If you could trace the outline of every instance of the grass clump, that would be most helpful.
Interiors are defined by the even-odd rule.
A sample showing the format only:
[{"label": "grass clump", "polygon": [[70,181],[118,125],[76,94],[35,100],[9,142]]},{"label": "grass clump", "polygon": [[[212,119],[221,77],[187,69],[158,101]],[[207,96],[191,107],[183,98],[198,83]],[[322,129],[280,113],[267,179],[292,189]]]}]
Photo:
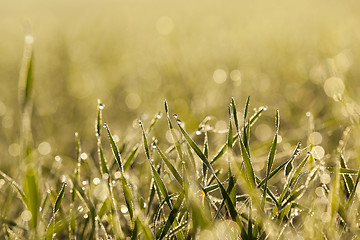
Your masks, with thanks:
[{"label": "grass clump", "polygon": [[[0,217],[1,230],[0,237],[9,239],[207,239],[355,239],[359,237],[358,214],[360,204],[358,190],[360,171],[348,168],[344,155],[344,147],[340,146],[327,165],[313,153],[311,144],[305,147],[298,143],[293,145],[293,153],[281,153],[283,157],[278,157],[280,118],[279,110],[275,112],[274,138],[267,148],[266,165],[253,160],[262,157],[252,151],[251,130],[266,109],[262,106],[251,115],[249,110],[250,98],[246,100],[242,113],[242,122],[234,98],[229,105],[228,127],[225,139],[211,124],[210,118],[205,118],[194,131],[189,131],[178,115],[172,113],[168,104],[165,100],[165,118],[159,112],[148,124],[140,121],[137,141],[130,143],[123,142],[113,135],[109,125],[103,121],[104,106],[99,100],[95,124],[96,149],[86,157],[81,148],[80,136],[76,133],[76,152],[70,166],[59,163],[41,165],[31,146],[31,122],[32,52],[31,42],[27,42],[20,83],[22,117],[22,147],[24,166],[20,175],[12,177],[0,170],[0,175],[7,182],[6,193],[12,188],[23,204],[18,203],[13,195],[2,194],[0,199],[9,209],[2,208]],[[172,144],[156,134],[155,128],[166,128],[172,139]],[[223,141],[219,144],[211,142],[217,137]],[[16,181],[24,181],[22,185]]]}]

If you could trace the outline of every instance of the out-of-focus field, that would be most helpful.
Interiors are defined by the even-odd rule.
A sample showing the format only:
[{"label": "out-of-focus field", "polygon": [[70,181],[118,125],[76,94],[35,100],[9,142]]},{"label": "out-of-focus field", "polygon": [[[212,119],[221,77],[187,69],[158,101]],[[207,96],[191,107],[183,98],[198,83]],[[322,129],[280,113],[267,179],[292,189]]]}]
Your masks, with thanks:
[{"label": "out-of-focus field", "polygon": [[[194,130],[202,119],[209,115],[215,116],[212,124],[219,129],[226,129],[226,107],[233,95],[241,107],[249,94],[252,99],[251,108],[268,105],[268,110],[255,128],[252,140],[261,149],[262,144],[269,146],[273,133],[273,118],[276,107],[280,110],[282,121],[280,133],[284,142],[279,148],[290,149],[289,143],[300,141],[306,144],[312,117],[317,143],[324,151],[323,155],[334,152],[344,129],[359,119],[360,66],[360,3],[356,1],[305,1],[191,1],[187,2],[161,1],[0,1],[0,169],[16,169],[19,158],[19,116],[17,91],[24,36],[30,32],[35,36],[34,95],[33,133],[35,147],[50,161],[57,155],[74,157],[74,132],[78,131],[83,141],[85,151],[91,151],[95,147],[94,126],[97,98],[105,102],[104,120],[111,124],[113,131],[122,140],[141,139],[137,124],[133,125],[134,120],[141,118],[145,121],[163,109],[163,100],[167,99],[172,110],[187,122],[187,129]],[[356,127],[351,136],[350,145],[360,146]],[[347,154],[356,154],[351,147]]]}]

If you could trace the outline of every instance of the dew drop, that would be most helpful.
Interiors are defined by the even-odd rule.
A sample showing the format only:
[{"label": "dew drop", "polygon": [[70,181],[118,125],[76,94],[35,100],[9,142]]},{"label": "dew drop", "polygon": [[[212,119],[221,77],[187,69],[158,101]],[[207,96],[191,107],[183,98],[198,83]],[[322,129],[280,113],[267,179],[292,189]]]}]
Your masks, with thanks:
[{"label": "dew drop", "polygon": [[176,119],[177,123],[180,124],[183,122],[179,119]]},{"label": "dew drop", "polygon": [[159,113],[156,117],[157,119],[161,119],[162,117],[161,113],[160,115]]},{"label": "dew drop", "polygon": [[103,125],[104,128],[107,128],[108,126],[109,125],[105,122]]},{"label": "dew drop", "polygon": [[122,205],[120,209],[120,210],[123,214],[128,212],[128,208],[124,205]]},{"label": "dew drop", "polygon": [[94,178],[93,181],[94,184],[97,185],[101,183],[101,180],[98,178]]},{"label": "dew drop", "polygon": [[177,114],[173,114],[173,116],[176,120],[178,117],[178,115]]},{"label": "dew drop", "polygon": [[105,105],[101,103],[99,105],[99,109],[102,110],[105,108]]},{"label": "dew drop", "polygon": [[82,181],[82,185],[84,185],[84,186],[88,184],[89,183],[86,179],[85,181]]},{"label": "dew drop", "polygon": [[62,159],[61,157],[57,155],[56,157],[55,155],[55,161],[61,163]]},{"label": "dew drop", "polygon": [[121,172],[120,171],[116,171],[114,175],[115,179],[119,179],[121,176]]},{"label": "dew drop", "polygon": [[104,173],[102,177],[103,179],[107,180],[109,178],[109,174],[108,173]]},{"label": "dew drop", "polygon": [[268,109],[267,105],[266,107],[265,105],[263,108],[264,111],[267,111]]},{"label": "dew drop", "polygon": [[196,133],[196,135],[201,135],[201,131],[197,130]]},{"label": "dew drop", "polygon": [[85,219],[87,219],[89,217],[88,214],[84,214],[83,217]]},{"label": "dew drop", "polygon": [[81,153],[80,157],[82,160],[86,160],[88,157],[87,153]]}]

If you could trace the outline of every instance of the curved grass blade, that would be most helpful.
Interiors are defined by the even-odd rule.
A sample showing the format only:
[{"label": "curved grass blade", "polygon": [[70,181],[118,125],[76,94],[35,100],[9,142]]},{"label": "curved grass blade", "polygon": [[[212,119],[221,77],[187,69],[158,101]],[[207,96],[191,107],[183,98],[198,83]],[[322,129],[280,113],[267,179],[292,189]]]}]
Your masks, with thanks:
[{"label": "curved grass blade", "polygon": [[123,172],[123,169],[121,157],[118,146],[117,146],[115,142],[108,126],[108,124],[104,123],[104,127],[106,128],[110,142],[111,148],[116,161],[117,162],[119,166],[121,171]]},{"label": "curved grass blade", "polygon": [[139,224],[142,230],[143,238],[146,240],[153,240],[155,239],[149,228],[147,223],[143,223],[145,222],[138,220],[140,219],[135,220],[138,221],[138,226]]},{"label": "curved grass blade", "polygon": [[158,239],[162,239],[165,237],[169,230],[171,226],[174,222],[178,214],[184,198],[184,193],[181,193],[178,198],[173,207],[163,228],[161,234]]},{"label": "curved grass blade", "polygon": [[162,113],[160,112],[158,112],[153,118],[151,121],[149,126],[146,132],[148,134],[149,134],[159,119],[160,120],[162,117]]},{"label": "curved grass blade", "polygon": [[246,175],[248,180],[253,187],[255,187],[255,176],[252,165],[251,160],[245,145],[241,139],[239,139],[240,143],[240,146],[242,155],[245,168],[246,172]]},{"label": "curved grass blade", "polygon": [[156,170],[151,161],[148,144],[147,138],[145,133],[144,128],[141,121],[140,120],[139,124],[141,128],[143,137],[143,141],[145,150],[146,156],[151,167],[155,184],[157,188],[158,188],[165,199],[169,207],[172,208],[172,204],[171,204],[168,192],[166,187],[162,179],[159,174]]},{"label": "curved grass blade", "polygon": [[129,212],[130,218],[132,221],[133,219],[134,212],[133,208],[131,192],[128,184],[126,180],[124,175],[123,174],[121,178],[122,184],[123,192],[126,204]]},{"label": "curved grass blade", "polygon": [[59,193],[56,199],[54,207],[54,214],[57,213],[57,212],[59,209],[61,205],[62,200],[64,196],[65,188],[67,186],[66,183],[63,183],[63,184]]},{"label": "curved grass blade", "polygon": [[0,170],[0,174],[14,189],[18,194],[20,197],[20,198],[26,207],[28,206],[28,199],[24,192],[21,188],[16,182],[15,180],[14,180],[9,176]]},{"label": "curved grass blade", "polygon": [[[298,143],[293,153],[289,159],[282,164],[280,165],[274,170],[269,174],[268,179],[268,180],[270,179],[285,167],[289,162],[294,160],[295,158],[299,156],[301,148],[301,143]],[[262,186],[264,184],[265,180],[265,178],[259,182],[257,186],[258,188]]]},{"label": "curved grass blade", "polygon": [[173,175],[174,177],[178,182],[178,183],[182,185],[183,184],[183,180],[179,173],[176,169],[163,153],[161,151],[155,142],[155,146],[158,153],[161,158],[165,163],[168,168]]},{"label": "curved grass blade", "polygon": [[240,219],[232,202],[227,192],[221,182],[217,177],[211,165],[206,157],[202,152],[197,145],[184,129],[181,126],[181,122],[177,121],[177,123],[182,134],[188,143],[189,145],[195,152],[203,162],[209,169],[215,178],[220,188],[221,192],[222,195],[225,200],[226,205],[230,215],[233,220],[236,221],[240,228],[243,228],[243,224]]},{"label": "curved grass blade", "polygon": [[196,143],[194,141],[182,127],[181,125],[181,121],[178,119],[177,118],[177,123],[182,134],[190,146],[195,152],[203,162],[209,169],[212,169],[212,167],[210,163],[204,154],[200,149]]},{"label": "curved grass blade", "polygon": [[62,200],[63,199],[66,185],[64,182],[57,197],[53,208],[52,216],[48,225],[46,229],[45,239],[54,239],[55,220],[55,217],[57,213],[60,208]]}]

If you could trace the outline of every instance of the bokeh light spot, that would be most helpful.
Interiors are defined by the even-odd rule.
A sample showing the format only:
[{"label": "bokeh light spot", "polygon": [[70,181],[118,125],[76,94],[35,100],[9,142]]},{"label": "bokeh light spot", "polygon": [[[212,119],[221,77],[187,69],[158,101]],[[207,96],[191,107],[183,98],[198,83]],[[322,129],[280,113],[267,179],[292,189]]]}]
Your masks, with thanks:
[{"label": "bokeh light spot", "polygon": [[37,149],[40,154],[43,155],[48,155],[51,151],[51,145],[47,142],[43,142],[39,144]]},{"label": "bokeh light spot", "polygon": [[225,70],[221,69],[216,69],[213,74],[213,81],[214,79],[215,83],[220,84],[224,83],[227,79],[227,72]]}]

